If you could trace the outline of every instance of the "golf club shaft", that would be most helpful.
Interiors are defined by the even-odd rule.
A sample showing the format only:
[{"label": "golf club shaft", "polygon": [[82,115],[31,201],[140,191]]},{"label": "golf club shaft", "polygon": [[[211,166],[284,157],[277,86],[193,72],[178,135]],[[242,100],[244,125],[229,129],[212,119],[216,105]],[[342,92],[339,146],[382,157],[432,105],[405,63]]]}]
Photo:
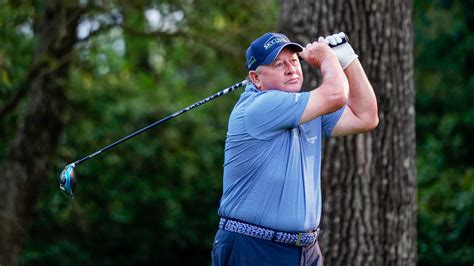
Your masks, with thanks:
[{"label": "golf club shaft", "polygon": [[[176,112],[141,129],[132,133],[113,143],[108,145],[101,149],[81,159],[74,162],[74,166],[76,166],[83,162],[88,160],[103,152],[104,152],[132,138],[142,133],[163,123],[190,110],[195,108],[203,104],[216,98],[226,94],[240,87],[244,86],[247,82],[247,80],[244,80],[220,91],[206,98],[191,105]],[[342,44],[348,41],[347,36],[341,42],[336,45],[329,44],[330,47],[334,47]]]},{"label": "golf club shaft", "polygon": [[167,121],[184,113],[216,98],[226,94],[240,87],[244,86],[247,82],[247,80],[242,80],[244,81],[239,82],[208,97],[191,105],[180,110],[145,127],[126,136],[119,140],[113,143],[108,145],[101,149],[81,159],[74,162],[74,166],[76,166],[83,162],[88,160],[103,152],[108,150],[136,136]]}]

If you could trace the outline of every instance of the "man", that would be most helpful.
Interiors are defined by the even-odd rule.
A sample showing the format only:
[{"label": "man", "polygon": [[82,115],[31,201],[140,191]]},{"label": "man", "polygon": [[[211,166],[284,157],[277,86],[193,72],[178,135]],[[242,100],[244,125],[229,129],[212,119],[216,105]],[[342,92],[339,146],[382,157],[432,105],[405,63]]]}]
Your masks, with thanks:
[{"label": "man", "polygon": [[[304,47],[289,40],[284,34],[266,33],[251,43],[246,54],[246,63],[251,84],[246,87],[230,116],[225,149],[223,192],[218,213],[221,217],[212,252],[213,265],[322,265],[323,261],[317,240],[322,206],[320,176],[320,170],[322,138],[328,136],[341,136],[369,131],[378,125],[377,106],[374,92],[361,65],[349,43],[343,43],[344,33],[335,34],[309,44]],[[301,92],[303,77],[299,57],[315,68],[319,68],[323,77],[321,86],[309,92]],[[331,49],[329,43],[336,46]]]}]

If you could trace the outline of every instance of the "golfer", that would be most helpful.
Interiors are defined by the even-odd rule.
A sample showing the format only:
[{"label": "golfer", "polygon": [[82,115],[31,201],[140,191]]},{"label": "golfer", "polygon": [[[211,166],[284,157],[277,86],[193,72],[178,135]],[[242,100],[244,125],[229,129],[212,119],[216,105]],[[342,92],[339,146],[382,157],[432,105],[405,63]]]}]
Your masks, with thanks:
[{"label": "golfer", "polygon": [[[246,65],[250,82],[241,95],[230,116],[225,147],[223,193],[218,211],[220,218],[219,229],[216,234],[212,252],[212,265],[324,265],[318,242],[322,206],[320,173],[321,163],[321,150],[323,137],[337,137],[369,131],[377,126],[378,122],[376,98],[373,90],[355,52],[348,42],[344,42],[344,33],[335,34],[308,44],[304,47],[289,40],[285,35],[277,33],[266,33],[252,42],[246,53]],[[322,83],[318,88],[307,92],[302,92],[303,76],[299,57],[322,73]],[[332,49],[328,44],[336,45]]]}]

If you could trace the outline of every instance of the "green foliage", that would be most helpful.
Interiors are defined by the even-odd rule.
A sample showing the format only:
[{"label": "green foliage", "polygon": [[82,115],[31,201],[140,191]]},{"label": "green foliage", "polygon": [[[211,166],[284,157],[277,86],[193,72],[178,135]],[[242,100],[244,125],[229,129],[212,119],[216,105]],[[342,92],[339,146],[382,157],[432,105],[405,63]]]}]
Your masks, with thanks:
[{"label": "green foliage", "polygon": [[[31,23],[28,18],[34,14],[32,8],[26,7],[17,10],[3,5],[0,9],[0,104],[0,109],[7,105],[18,91],[26,90],[23,83],[27,75],[28,70],[27,66],[31,64],[33,52],[34,39],[30,29]],[[22,104],[16,111],[4,117],[0,124],[0,139],[3,139],[0,143],[0,159],[8,147],[9,141],[13,134],[19,114],[23,111]]]},{"label": "green foliage", "polygon": [[471,169],[465,172],[454,170],[445,171],[435,178],[431,178],[430,176],[420,175],[419,185],[420,189],[419,206],[419,235],[418,239],[419,247],[419,265],[471,265],[474,258],[472,253],[474,234],[473,226],[474,200],[474,170]]},{"label": "green foliage", "polygon": [[474,204],[474,145],[472,138],[474,131],[474,79],[471,68],[474,63],[474,3],[470,1],[436,1],[432,2],[414,1],[415,63],[415,81],[417,92],[416,104],[417,112],[417,129],[418,206],[418,241],[419,253],[418,260],[420,265],[471,265],[474,260]]}]

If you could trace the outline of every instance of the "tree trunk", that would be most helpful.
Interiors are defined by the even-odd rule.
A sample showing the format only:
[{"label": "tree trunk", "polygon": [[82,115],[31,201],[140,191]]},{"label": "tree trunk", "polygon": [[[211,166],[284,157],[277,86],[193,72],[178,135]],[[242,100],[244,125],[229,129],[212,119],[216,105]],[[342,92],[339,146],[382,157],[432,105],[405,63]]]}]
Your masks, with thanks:
[{"label": "tree trunk", "polygon": [[73,47],[76,42],[76,31],[80,10],[76,3],[71,1],[45,1],[41,11],[33,25],[37,42],[34,59],[31,67],[37,69],[25,84],[29,91],[27,108],[22,117],[19,128],[12,142],[3,163],[0,180],[0,265],[17,265],[34,206],[40,194],[41,188],[46,180],[51,159],[56,150],[59,136],[64,124],[62,115],[66,106],[66,94],[69,68]]},{"label": "tree trunk", "polygon": [[[414,108],[415,94],[413,82],[413,61],[412,52],[413,42],[411,18],[412,14],[412,2],[408,0],[402,1],[314,1],[304,0],[300,1],[282,0],[280,30],[293,39],[304,44],[321,36],[343,31],[349,35],[351,44],[359,57],[374,88],[378,99],[380,124],[376,129],[369,133],[331,139],[325,142],[324,159],[322,173],[324,209],[323,210],[321,246],[327,265],[416,265],[416,179],[415,156],[415,112]],[[306,85],[314,87],[318,82],[318,75],[305,70]]]}]

